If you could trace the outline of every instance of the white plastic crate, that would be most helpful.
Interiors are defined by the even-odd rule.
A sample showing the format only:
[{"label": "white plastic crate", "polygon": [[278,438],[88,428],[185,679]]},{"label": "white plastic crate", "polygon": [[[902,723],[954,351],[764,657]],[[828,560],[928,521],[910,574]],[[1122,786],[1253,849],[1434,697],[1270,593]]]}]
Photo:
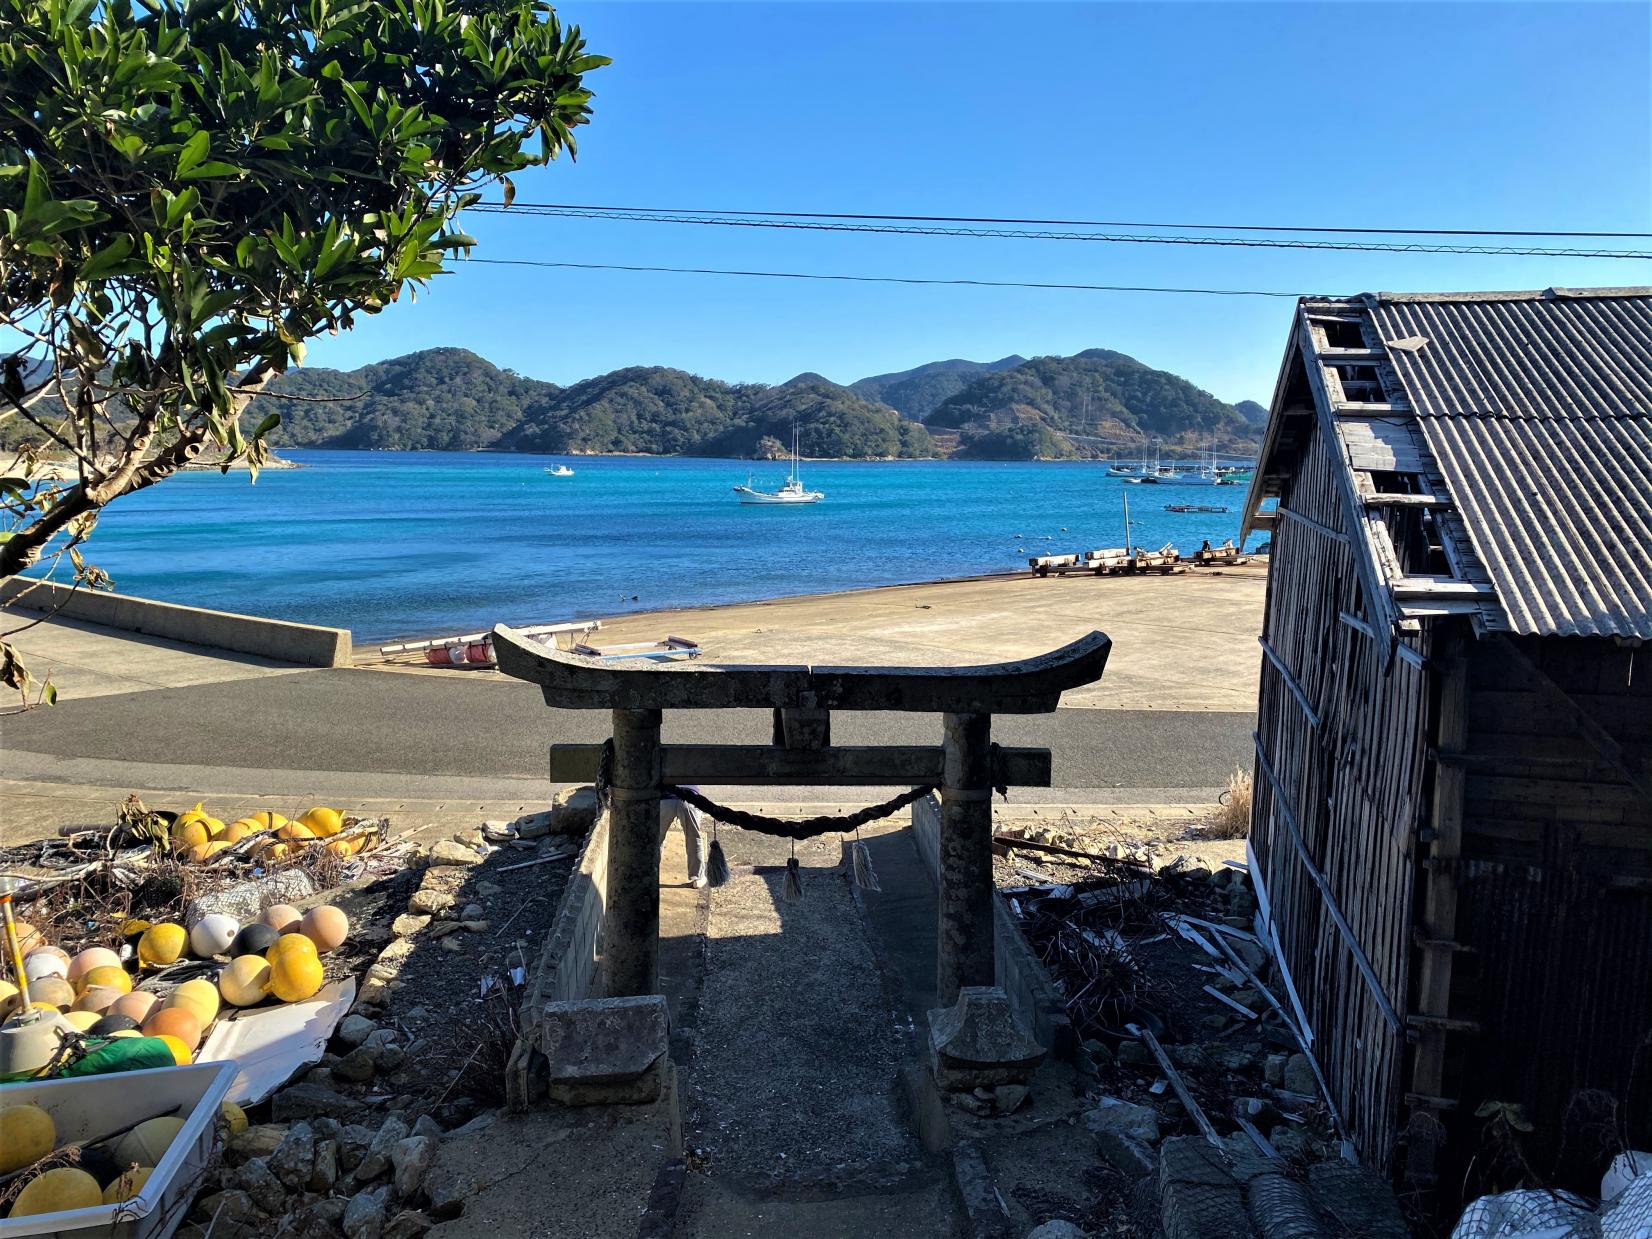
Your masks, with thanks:
[{"label": "white plastic crate", "polygon": [[29,1103],[45,1108],[55,1122],[58,1145],[100,1137],[115,1129],[158,1115],[175,1106],[184,1123],[139,1195],[123,1203],[0,1221],[0,1239],[167,1239],[184,1219],[218,1143],[218,1116],[236,1071],[234,1063],[218,1062],[78,1078],[0,1085],[0,1107]]}]

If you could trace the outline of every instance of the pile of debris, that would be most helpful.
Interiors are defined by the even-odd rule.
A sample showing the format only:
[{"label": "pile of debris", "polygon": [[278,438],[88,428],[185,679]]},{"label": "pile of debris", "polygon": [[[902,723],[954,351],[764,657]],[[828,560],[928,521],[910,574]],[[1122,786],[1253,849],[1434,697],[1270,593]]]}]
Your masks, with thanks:
[{"label": "pile of debris", "polygon": [[[1000,888],[1025,937],[1060,991],[1079,1046],[1076,1062],[1087,1094],[1083,1119],[1102,1161],[1128,1183],[1120,1196],[1142,1202],[1140,1233],[1195,1239],[1281,1233],[1282,1218],[1300,1227],[1291,1234],[1405,1237],[1408,1228],[1386,1183],[1354,1163],[1354,1152],[1307,1043],[1296,997],[1251,928],[1258,908],[1244,867],[1205,868],[1180,862],[1157,869],[1126,856],[1067,858],[1065,880]],[[1031,840],[1045,851],[1064,845]]]}]

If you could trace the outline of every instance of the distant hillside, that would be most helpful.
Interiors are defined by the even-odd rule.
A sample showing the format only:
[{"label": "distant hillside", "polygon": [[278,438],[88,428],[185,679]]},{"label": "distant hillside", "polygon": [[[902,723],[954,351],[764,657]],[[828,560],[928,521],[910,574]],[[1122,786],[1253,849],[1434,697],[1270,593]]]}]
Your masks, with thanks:
[{"label": "distant hillside", "polygon": [[965,457],[1022,459],[1114,455],[1117,443],[1160,440],[1165,449],[1247,450],[1256,444],[1259,405],[1228,406],[1174,374],[1150,368],[1121,353],[1096,348],[1072,357],[1006,358],[988,364],[951,359],[842,386],[808,371],[779,385],[732,384],[664,367],[627,367],[564,388],[518,375],[464,349],[439,347],[346,372],[315,367],[292,371],[274,383],[272,391],[304,400],[256,399],[256,417],[273,408],[284,420],[271,439],[276,446],[406,450],[509,450],[588,454],[611,453],[773,456],[788,452],[794,422],[803,454],[819,458],[925,457],[943,454],[926,427],[903,412],[922,409],[948,451]]},{"label": "distant hillside", "polygon": [[1233,406],[1247,424],[1253,427],[1260,428],[1265,426],[1268,418],[1268,408],[1254,401],[1248,400],[1243,400],[1238,402]]},{"label": "distant hillside", "polygon": [[[1070,357],[1041,357],[995,373],[980,376],[936,407],[925,420],[939,427],[957,428],[961,432],[960,455],[981,457],[1068,456],[1112,456],[1120,440],[1159,440],[1165,448],[1248,450],[1256,446],[1255,430],[1238,410],[1174,374],[1146,366],[1122,353],[1095,348]],[[1107,441],[1092,444],[1086,437]]]},{"label": "distant hillside", "polygon": [[[491,446],[535,406],[559,393],[556,385],[522,377],[462,348],[438,348],[408,355],[347,372],[323,368],[293,369],[272,384],[271,391],[309,398],[305,400],[259,400],[254,423],[268,408],[280,412],[283,424],[270,436],[273,444],[284,446],[405,450],[471,450]],[[362,393],[359,399],[337,400]]]},{"label": "distant hillside", "polygon": [[868,377],[850,384],[850,389],[865,398],[886,404],[908,417],[922,422],[938,404],[967,387],[978,376],[1011,368],[1025,362],[1024,358],[1014,355],[993,362],[985,363],[956,359],[928,363],[905,371]]}]

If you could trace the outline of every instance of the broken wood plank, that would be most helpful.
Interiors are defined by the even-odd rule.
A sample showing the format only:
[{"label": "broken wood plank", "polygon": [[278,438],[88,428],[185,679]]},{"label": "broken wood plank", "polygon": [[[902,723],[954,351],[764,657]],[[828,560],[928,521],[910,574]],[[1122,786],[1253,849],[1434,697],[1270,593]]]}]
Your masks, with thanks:
[{"label": "broken wood plank", "polygon": [[1219,1149],[1223,1147],[1221,1140],[1200,1106],[1194,1098],[1151,1030],[1131,1024],[1126,1026],[1128,1031],[1144,1043],[1155,1059],[1188,1114],[1195,1122],[1208,1142]]},{"label": "broken wood plank", "polygon": [[1246,1020],[1253,1020],[1258,1018],[1257,1013],[1244,1006],[1207,983],[1201,987],[1203,991],[1215,998],[1238,1013]]}]

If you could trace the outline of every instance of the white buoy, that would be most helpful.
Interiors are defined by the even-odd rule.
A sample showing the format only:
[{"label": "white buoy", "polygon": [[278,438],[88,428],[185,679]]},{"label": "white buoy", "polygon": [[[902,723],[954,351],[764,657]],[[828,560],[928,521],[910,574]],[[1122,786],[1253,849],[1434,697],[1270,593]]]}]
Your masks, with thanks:
[{"label": "white buoy", "polygon": [[201,918],[190,931],[190,939],[192,950],[197,957],[204,958],[227,954],[230,946],[241,927],[234,917],[221,913],[214,913]]}]

